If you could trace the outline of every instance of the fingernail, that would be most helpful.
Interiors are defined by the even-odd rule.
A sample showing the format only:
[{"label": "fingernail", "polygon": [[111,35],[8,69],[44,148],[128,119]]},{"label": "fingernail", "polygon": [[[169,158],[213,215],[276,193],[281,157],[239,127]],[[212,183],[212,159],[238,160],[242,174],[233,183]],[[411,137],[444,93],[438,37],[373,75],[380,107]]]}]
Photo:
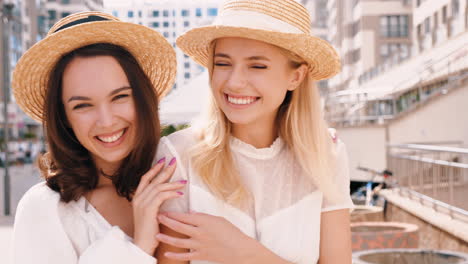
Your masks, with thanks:
[{"label": "fingernail", "polygon": [[187,180],[180,180],[179,183],[184,184],[188,183],[187,182]]},{"label": "fingernail", "polygon": [[177,194],[182,195],[185,193],[178,191]]},{"label": "fingernail", "polygon": [[169,164],[170,165],[171,165],[175,164],[176,160],[175,156],[174,158],[172,158]]},{"label": "fingernail", "polygon": [[162,158],[156,162],[158,163],[156,164],[164,163],[166,159],[164,156],[163,158]]}]

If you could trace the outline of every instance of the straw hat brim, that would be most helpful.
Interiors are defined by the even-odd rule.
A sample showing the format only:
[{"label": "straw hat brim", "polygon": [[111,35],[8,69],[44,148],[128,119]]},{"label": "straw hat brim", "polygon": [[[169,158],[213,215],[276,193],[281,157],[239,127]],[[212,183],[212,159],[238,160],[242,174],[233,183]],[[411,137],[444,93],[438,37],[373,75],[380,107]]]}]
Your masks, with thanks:
[{"label": "straw hat brim", "polygon": [[326,41],[317,37],[305,34],[283,33],[275,31],[264,30],[240,27],[222,26],[212,25],[189,30],[177,39],[177,46],[198,63],[206,68],[209,61],[210,48],[213,40],[226,37],[238,37],[251,39],[261,41],[278,46],[295,53],[302,58],[309,64],[310,70],[310,76],[315,80],[321,80],[331,78],[339,72],[341,67],[339,56],[334,48]]},{"label": "straw hat brim", "polygon": [[124,48],[133,55],[154,86],[159,100],[168,93],[174,84],[176,73],[176,57],[174,49],[161,34],[147,27],[131,23],[116,21],[101,21],[90,23],[85,23],[70,27],[48,36],[30,48],[21,58],[14,69],[12,85],[13,93],[17,103],[24,112],[37,121],[43,122],[43,111],[49,77],[56,63],[60,60],[62,56],[78,48],[88,45],[99,43],[108,43],[118,45]]}]

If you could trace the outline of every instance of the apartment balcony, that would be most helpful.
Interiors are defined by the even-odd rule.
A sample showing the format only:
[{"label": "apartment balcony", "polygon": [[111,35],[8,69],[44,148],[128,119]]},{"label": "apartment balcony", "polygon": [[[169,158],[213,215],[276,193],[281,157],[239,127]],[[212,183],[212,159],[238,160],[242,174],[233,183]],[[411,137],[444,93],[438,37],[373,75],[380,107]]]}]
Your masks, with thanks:
[{"label": "apartment balcony", "polygon": [[[468,78],[468,31],[435,47],[429,48],[418,55],[406,60],[395,62],[393,67],[387,66],[377,67],[367,79],[360,79],[360,84],[354,89],[349,89],[332,93],[328,96],[326,109],[344,109],[340,112],[327,113],[328,120],[337,126],[353,126],[365,124],[382,124],[389,120],[396,118],[428,102],[433,98],[445,94],[458,87],[466,85]],[[429,34],[424,42],[431,44],[432,38]]]}]

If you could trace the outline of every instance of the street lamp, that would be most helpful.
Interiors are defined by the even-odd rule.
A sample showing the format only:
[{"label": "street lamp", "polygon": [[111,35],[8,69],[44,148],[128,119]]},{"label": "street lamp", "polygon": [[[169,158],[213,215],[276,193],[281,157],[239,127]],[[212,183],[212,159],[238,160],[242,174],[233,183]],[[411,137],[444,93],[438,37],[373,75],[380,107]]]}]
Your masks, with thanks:
[{"label": "street lamp", "polygon": [[10,215],[10,192],[11,188],[10,184],[9,165],[8,163],[9,159],[8,140],[9,142],[8,119],[9,88],[10,84],[9,78],[10,76],[9,45],[10,27],[9,23],[12,18],[12,11],[15,5],[11,3],[4,3],[3,5],[1,14],[3,26],[3,63],[4,67],[3,80],[4,78],[3,87],[3,94],[4,116],[4,143],[5,159],[4,164],[5,168],[4,183],[4,212],[5,216]]}]

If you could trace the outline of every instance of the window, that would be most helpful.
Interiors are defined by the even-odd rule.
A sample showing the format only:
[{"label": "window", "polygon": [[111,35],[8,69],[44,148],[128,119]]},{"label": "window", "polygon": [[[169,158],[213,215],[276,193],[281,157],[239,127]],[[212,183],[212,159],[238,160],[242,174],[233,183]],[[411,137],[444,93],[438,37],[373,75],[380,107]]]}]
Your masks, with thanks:
[{"label": "window", "polygon": [[153,10],[152,16],[155,17],[159,17],[160,13],[158,10]]},{"label": "window", "polygon": [[168,38],[169,37],[169,33],[168,32],[164,32],[163,34],[165,38]]},{"label": "window", "polygon": [[172,24],[173,27],[177,26],[176,25],[175,21],[173,21]]},{"label": "window", "polygon": [[380,53],[381,57],[388,57],[389,53],[389,48],[388,44],[384,44],[382,45],[381,45],[380,49]]},{"label": "window", "polygon": [[62,14],[62,18],[69,16],[71,13],[69,12],[63,12]]},{"label": "window", "polygon": [[208,11],[207,9],[208,16],[217,16],[218,10],[217,8],[208,8]]},{"label": "window", "polygon": [[133,18],[134,14],[133,11],[128,11],[128,16],[129,18]]},{"label": "window", "polygon": [[407,44],[399,43],[387,43],[380,46],[380,55],[384,61],[389,58],[392,57],[396,54],[398,54],[398,57],[404,59],[409,57],[409,47]]},{"label": "window", "polygon": [[113,16],[118,17],[118,11],[114,10],[113,9],[112,14]]},{"label": "window", "polygon": [[164,10],[163,13],[163,17],[168,17],[169,15],[169,11],[168,10]]},{"label": "window", "polygon": [[453,17],[457,17],[459,13],[459,0],[452,0],[452,15]]},{"label": "window", "polygon": [[184,75],[185,80],[186,79],[190,79],[190,75],[191,77],[190,73],[186,72]]},{"label": "window", "polygon": [[190,22],[188,21],[184,21],[184,27],[189,27],[190,26]]},{"label": "window", "polygon": [[159,28],[160,24],[159,22],[153,22],[152,25],[153,28]]},{"label": "window", "polygon": [[164,28],[168,28],[169,26],[169,22],[163,22],[163,26]]},{"label": "window", "polygon": [[54,10],[48,10],[49,20],[55,20],[56,18],[56,11]]},{"label": "window", "polygon": [[445,24],[447,21],[447,6],[444,6],[442,9],[442,22]]},{"label": "window", "polygon": [[142,15],[142,11],[140,11],[142,10],[138,11],[138,15],[141,19]]},{"label": "window", "polygon": [[61,0],[61,3],[64,4],[69,4],[70,2],[70,0]]},{"label": "window", "polygon": [[429,17],[425,19],[424,22],[424,34],[429,34],[431,29],[430,21],[430,17]]},{"label": "window", "polygon": [[190,68],[190,63],[189,62],[185,62],[184,65],[185,70],[186,69]]},{"label": "window", "polygon": [[189,16],[189,10],[185,9],[184,8],[181,12],[181,14],[184,18],[185,17]]},{"label": "window", "polygon": [[196,15],[197,17],[201,17],[202,15],[202,9],[201,8],[197,8],[196,11]]},{"label": "window", "polygon": [[382,36],[387,37],[408,37],[408,16],[406,15],[395,15],[393,16],[384,16],[380,18],[380,31]]},{"label": "window", "polygon": [[184,53],[184,58],[189,58],[189,56],[185,54]]}]

